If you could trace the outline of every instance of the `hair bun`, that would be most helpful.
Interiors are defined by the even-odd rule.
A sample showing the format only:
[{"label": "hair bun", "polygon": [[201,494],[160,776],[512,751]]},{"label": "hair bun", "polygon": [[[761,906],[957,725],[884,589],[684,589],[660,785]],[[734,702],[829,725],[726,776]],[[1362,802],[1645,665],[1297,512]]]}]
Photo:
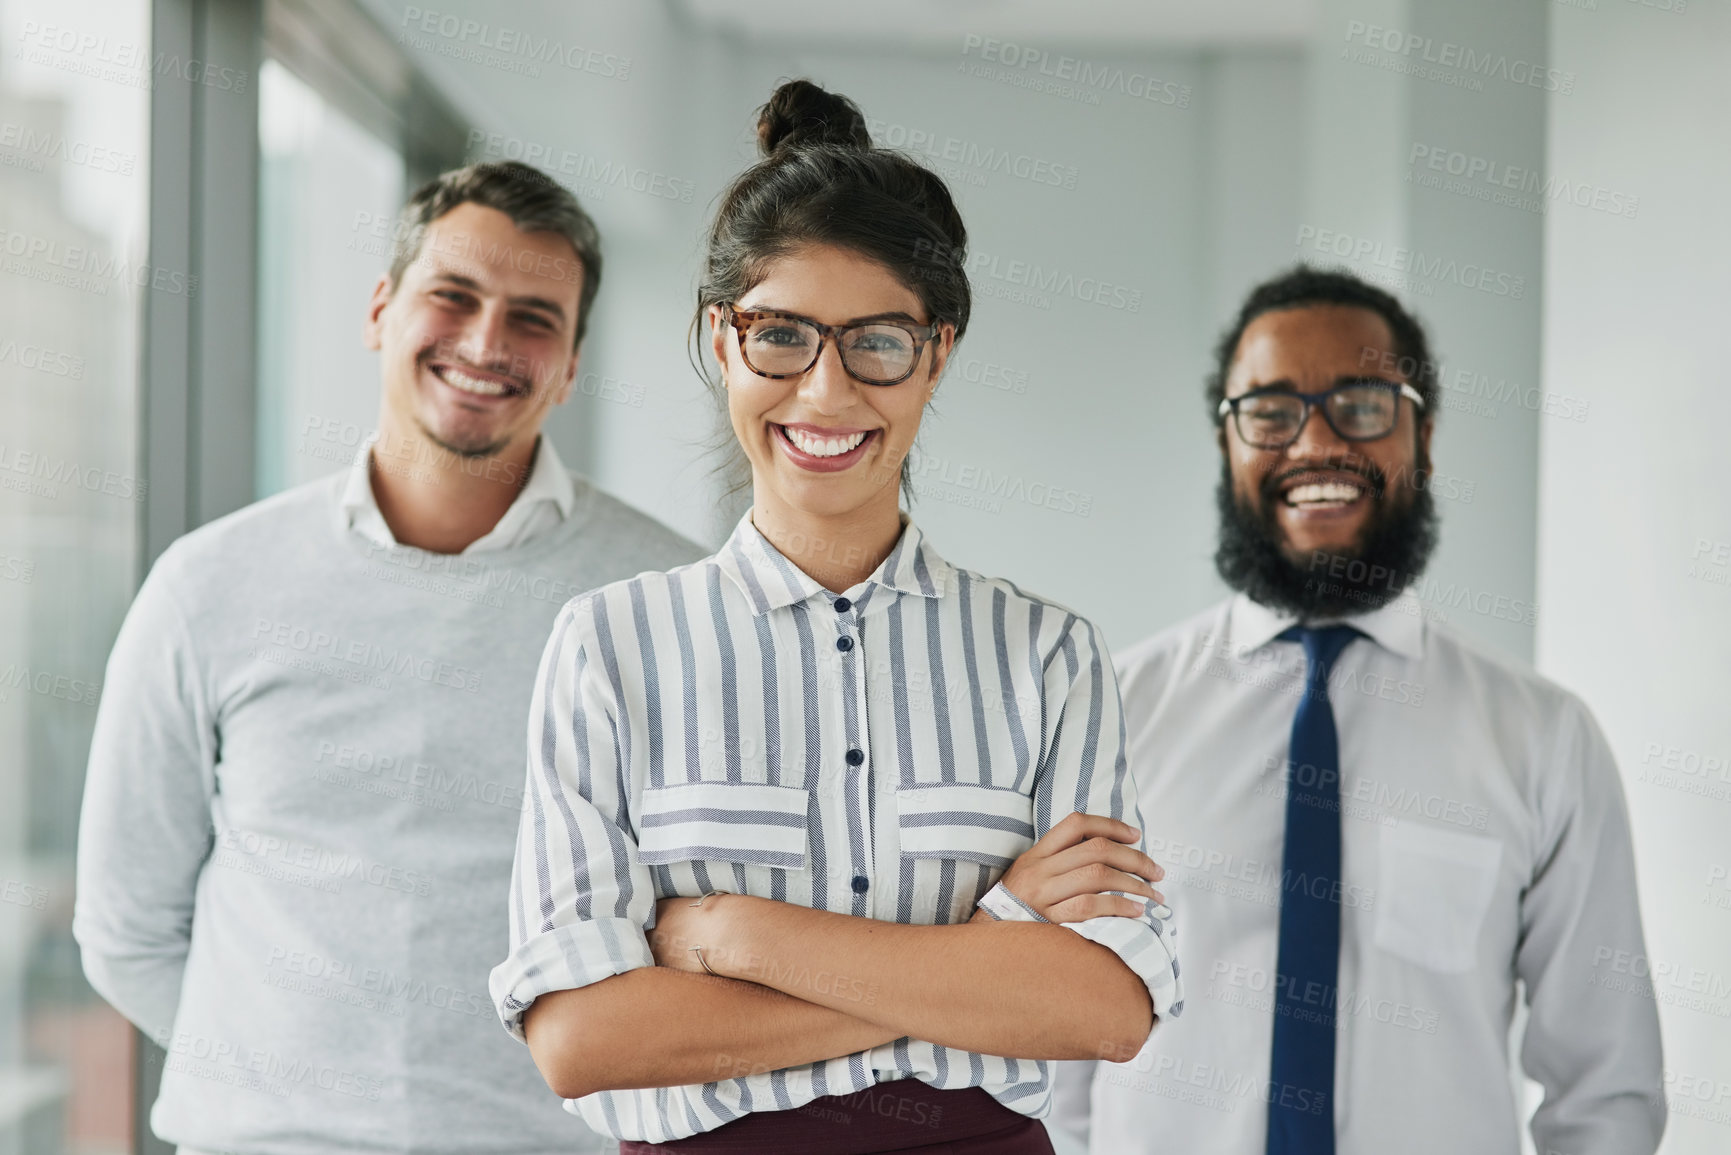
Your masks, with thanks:
[{"label": "hair bun", "polygon": [[856,104],[845,96],[829,92],[808,80],[796,79],[781,84],[758,113],[757,134],[760,153],[767,157],[784,148],[812,145],[831,145],[869,149],[873,145],[863,114]]}]

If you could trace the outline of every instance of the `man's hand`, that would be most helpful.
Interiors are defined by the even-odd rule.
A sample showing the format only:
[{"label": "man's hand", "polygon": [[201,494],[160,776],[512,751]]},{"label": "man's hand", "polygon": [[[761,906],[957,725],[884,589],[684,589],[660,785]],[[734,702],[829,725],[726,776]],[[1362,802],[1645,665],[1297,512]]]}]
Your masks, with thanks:
[{"label": "man's hand", "polygon": [[[1077,812],[1065,817],[1012,864],[1000,881],[1005,888],[1052,923],[1075,922],[1102,916],[1140,917],[1146,905],[1133,898],[1106,892],[1119,891],[1164,903],[1164,896],[1150,884],[1164,878],[1164,869],[1134,846],[1141,833],[1123,821]],[[977,910],[971,922],[991,918]]]}]

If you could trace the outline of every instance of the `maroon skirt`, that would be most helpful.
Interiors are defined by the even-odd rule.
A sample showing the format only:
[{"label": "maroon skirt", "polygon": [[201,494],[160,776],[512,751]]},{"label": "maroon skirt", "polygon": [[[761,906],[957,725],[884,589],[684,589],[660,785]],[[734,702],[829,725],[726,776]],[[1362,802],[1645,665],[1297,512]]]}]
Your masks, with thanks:
[{"label": "maroon skirt", "polygon": [[662,1152],[785,1155],[870,1155],[883,1152],[923,1152],[950,1155],[1054,1155],[1042,1123],[1005,1107],[982,1089],[938,1090],[917,1079],[901,1079],[847,1095],[822,1096],[796,1109],[755,1112],[708,1132],[660,1144],[623,1140],[619,1155],[655,1155]]}]

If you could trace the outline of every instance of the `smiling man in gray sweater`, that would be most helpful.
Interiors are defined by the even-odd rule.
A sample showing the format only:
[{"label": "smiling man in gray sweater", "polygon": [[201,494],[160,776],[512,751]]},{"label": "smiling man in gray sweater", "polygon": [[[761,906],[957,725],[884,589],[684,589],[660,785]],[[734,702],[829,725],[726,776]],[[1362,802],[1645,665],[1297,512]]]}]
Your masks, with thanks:
[{"label": "smiling man in gray sweater", "polygon": [[506,946],[506,900],[521,802],[528,704],[539,657],[561,604],[593,586],[695,560],[706,551],[565,470],[540,426],[569,393],[601,266],[595,226],[567,191],[526,165],[491,163],[449,173],[418,191],[403,211],[397,253],[366,311],[366,339],[382,355],[379,433],[347,472],[282,493],[186,535],[157,561],[126,618],[111,657],[92,748],[79,843],[75,932],[92,986],[169,1052],[152,1129],[187,1152],[294,1155],[340,1151],[536,1155],[601,1149],[491,1017],[486,976]]}]

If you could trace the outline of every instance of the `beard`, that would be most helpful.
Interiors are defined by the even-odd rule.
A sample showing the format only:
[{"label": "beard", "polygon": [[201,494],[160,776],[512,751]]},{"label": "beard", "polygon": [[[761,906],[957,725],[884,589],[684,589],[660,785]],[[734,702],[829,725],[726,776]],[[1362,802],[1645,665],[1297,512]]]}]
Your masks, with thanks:
[{"label": "beard", "polygon": [[[1300,561],[1293,561],[1276,517],[1275,473],[1264,477],[1259,510],[1235,491],[1229,466],[1224,460],[1216,494],[1220,527],[1215,562],[1218,573],[1229,586],[1265,606],[1295,615],[1301,622],[1371,612],[1393,601],[1423,570],[1438,539],[1438,518],[1429,485],[1413,485],[1408,500],[1398,501],[1388,493],[1386,478],[1372,466],[1365,476],[1371,487],[1372,510],[1353,547],[1343,550],[1314,550]],[[1418,462],[1418,476],[1430,477],[1428,452]]]},{"label": "beard", "polygon": [[486,440],[471,436],[445,435],[433,429],[417,416],[415,421],[423,435],[436,446],[457,458],[468,460],[496,457],[509,445],[509,438]]}]

